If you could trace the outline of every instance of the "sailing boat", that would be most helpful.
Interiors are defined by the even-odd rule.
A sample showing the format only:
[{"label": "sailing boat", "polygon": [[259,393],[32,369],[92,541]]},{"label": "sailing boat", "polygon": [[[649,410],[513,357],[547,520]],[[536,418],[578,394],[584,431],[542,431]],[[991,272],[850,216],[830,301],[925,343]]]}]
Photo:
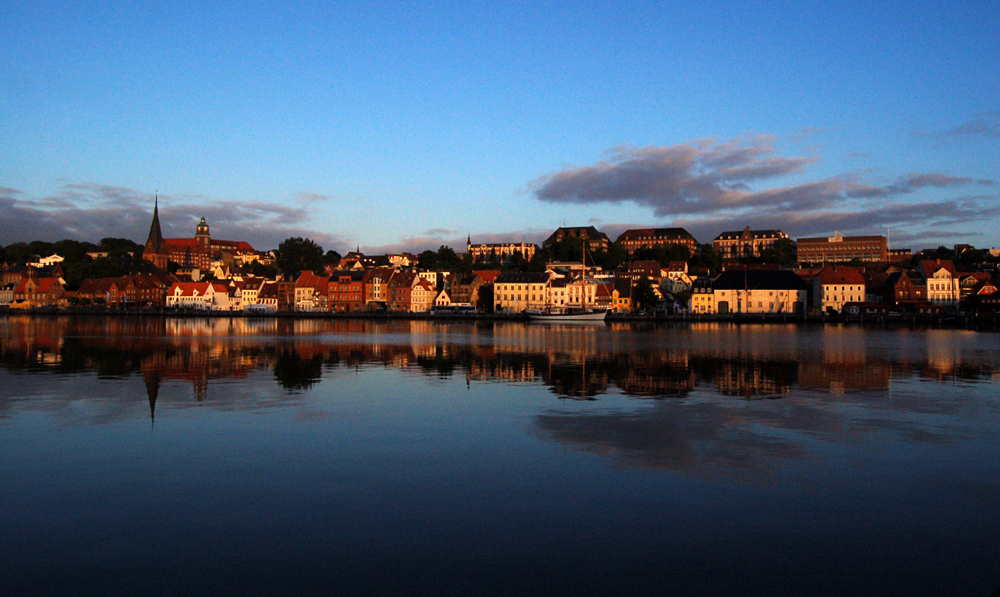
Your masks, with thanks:
[{"label": "sailing boat", "polygon": [[[575,323],[600,322],[605,320],[608,310],[591,308],[586,307],[586,292],[581,293],[581,307],[571,307],[553,304],[551,297],[551,275],[546,285],[546,306],[541,309],[532,309],[526,311],[530,321],[545,322]],[[583,247],[583,267],[581,280],[586,278],[586,250],[587,244],[584,240]]]}]

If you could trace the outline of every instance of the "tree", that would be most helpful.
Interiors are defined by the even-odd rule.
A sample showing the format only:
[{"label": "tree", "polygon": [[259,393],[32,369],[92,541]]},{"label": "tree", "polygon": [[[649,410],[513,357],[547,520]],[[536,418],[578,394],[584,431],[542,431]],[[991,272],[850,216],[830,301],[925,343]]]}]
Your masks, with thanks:
[{"label": "tree", "polygon": [[646,277],[640,277],[636,282],[631,292],[632,296],[632,301],[639,310],[647,310],[653,308],[657,302],[657,297],[650,280]]},{"label": "tree", "polygon": [[494,313],[494,288],[493,284],[486,284],[478,288],[477,309],[483,313]]},{"label": "tree", "polygon": [[459,269],[462,264],[462,258],[458,256],[452,248],[442,245],[437,251],[437,257],[438,267],[441,268],[450,270]]},{"label": "tree", "polygon": [[325,264],[329,264],[338,265],[342,258],[342,255],[338,252],[334,250],[328,250],[325,254],[323,259]]},{"label": "tree", "polygon": [[700,246],[696,254],[691,260],[689,265],[691,269],[706,268],[713,272],[719,272],[722,267],[722,258],[711,243],[707,243]]},{"label": "tree", "polygon": [[324,267],[323,260],[324,254],[322,247],[311,239],[299,237],[291,237],[281,242],[277,250],[276,265],[282,273],[288,275],[307,270],[316,271],[322,271]]},{"label": "tree", "polygon": [[436,252],[429,250],[424,250],[418,257],[418,268],[428,271],[436,270],[438,265],[438,255]]},{"label": "tree", "polygon": [[770,247],[766,248],[761,251],[761,260],[766,263],[789,266],[795,264],[797,260],[796,249],[794,242],[789,239],[782,238],[778,240]]},{"label": "tree", "polygon": [[127,274],[127,269],[116,259],[109,257],[100,257],[93,260],[88,259],[72,264],[66,268],[66,281],[68,289],[75,290],[87,279],[111,278],[117,278]]},{"label": "tree", "polygon": [[143,250],[144,246],[136,243],[128,239],[120,238],[102,238],[97,249],[108,252],[111,257],[129,254],[140,257]]},{"label": "tree", "polygon": [[26,264],[31,255],[28,244],[24,242],[16,242],[6,246],[4,250],[6,263],[16,266],[20,266]]}]

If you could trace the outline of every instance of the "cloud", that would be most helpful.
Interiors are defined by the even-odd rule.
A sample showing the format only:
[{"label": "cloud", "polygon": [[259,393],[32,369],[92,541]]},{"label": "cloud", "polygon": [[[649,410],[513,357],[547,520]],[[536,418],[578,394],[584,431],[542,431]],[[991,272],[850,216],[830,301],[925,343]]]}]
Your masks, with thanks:
[{"label": "cloud", "polygon": [[[867,182],[874,173],[868,170],[791,185],[768,185],[784,175],[802,173],[805,167],[817,161],[816,157],[778,155],[768,136],[727,142],[697,141],[668,147],[612,148],[611,158],[589,166],[569,168],[538,178],[530,184],[537,198],[546,202],[580,204],[631,202],[652,209],[654,216],[671,219],[668,225],[685,227],[702,242],[709,242],[721,232],[741,228],[780,229],[794,236],[827,235],[835,230],[846,233],[870,233],[890,227],[917,238],[921,228],[932,229],[950,225],[976,223],[999,216],[995,195],[971,196],[937,202],[911,200],[907,197],[932,189],[953,190],[977,186],[996,187],[996,181],[937,172],[911,172],[884,183]],[[627,227],[608,223],[603,229],[613,238]],[[649,222],[634,227],[650,227]]]},{"label": "cloud", "polygon": [[920,138],[928,138],[944,140],[954,140],[970,138],[978,138],[995,139],[1000,138],[1000,111],[979,113],[976,118],[943,131],[930,132],[924,131],[913,133],[913,136]]},{"label": "cloud", "polygon": [[335,199],[335,196],[309,192],[301,192],[296,195],[302,201],[312,203],[329,201]]},{"label": "cloud", "polygon": [[[64,183],[54,195],[32,198],[12,189],[0,188],[0,245],[18,241],[71,239],[94,242],[106,237],[123,237],[140,243],[146,240],[152,217],[154,195],[127,188],[97,183]],[[205,202],[199,195],[178,195],[160,194],[159,199],[161,229],[167,238],[193,238],[195,227],[202,216],[210,225],[213,237],[230,240],[247,241],[260,250],[274,249],[283,239],[294,236],[310,237],[325,248],[347,247],[348,241],[344,236],[316,231],[309,227],[311,213],[303,207],[278,203]]]},{"label": "cloud", "polygon": [[591,203],[631,201],[653,209],[656,215],[704,213],[741,206],[751,194],[747,192],[750,183],[798,172],[816,158],[777,156],[769,138],[759,137],[743,142],[738,140],[722,143],[701,141],[666,147],[614,148],[611,159],[590,166],[567,169],[538,178],[529,184],[538,199],[549,202],[586,204]]}]

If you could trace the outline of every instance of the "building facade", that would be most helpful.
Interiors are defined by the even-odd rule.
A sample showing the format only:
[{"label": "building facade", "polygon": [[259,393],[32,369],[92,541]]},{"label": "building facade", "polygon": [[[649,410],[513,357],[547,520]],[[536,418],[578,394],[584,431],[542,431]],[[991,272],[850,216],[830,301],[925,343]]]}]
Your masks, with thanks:
[{"label": "building facade", "polygon": [[655,228],[653,229],[635,229],[627,230],[618,237],[617,242],[628,251],[630,256],[634,254],[636,250],[643,248],[654,248],[673,244],[687,248],[690,255],[694,255],[697,249],[697,241],[689,232],[682,228]]},{"label": "building facade", "polygon": [[741,231],[725,231],[713,240],[713,247],[718,255],[723,259],[737,259],[743,257],[760,257],[763,250],[771,248],[780,240],[789,238],[787,234],[779,230],[760,230],[754,231],[748,226]]},{"label": "building facade", "polygon": [[888,260],[887,238],[883,236],[868,236],[846,237],[835,233],[834,237],[820,238],[801,238],[797,240],[797,258],[800,263],[841,263],[856,260],[864,262],[884,262]]}]

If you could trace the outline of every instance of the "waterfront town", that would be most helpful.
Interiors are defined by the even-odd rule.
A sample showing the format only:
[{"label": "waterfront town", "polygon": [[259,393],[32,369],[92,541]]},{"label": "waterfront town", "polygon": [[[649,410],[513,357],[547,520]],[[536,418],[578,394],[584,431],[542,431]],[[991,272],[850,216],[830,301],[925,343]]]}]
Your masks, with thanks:
[{"label": "waterfront town", "polygon": [[602,309],[614,314],[781,315],[925,315],[995,313],[1000,300],[997,290],[1000,250],[961,245],[914,250],[890,247],[888,236],[846,236],[832,231],[829,237],[792,239],[781,230],[732,229],[702,243],[683,228],[630,229],[614,240],[593,226],[557,228],[540,246],[526,242],[474,243],[470,235],[463,254],[443,245],[436,251],[374,255],[325,251],[310,239],[288,238],[276,250],[258,251],[249,242],[214,239],[204,217],[189,238],[163,238],[158,205],[154,209],[148,237],[143,246],[125,239],[103,239],[99,245],[76,241],[16,243],[0,248],[0,310],[176,310],[257,314],[284,313],[489,313],[512,314],[549,307]]}]

